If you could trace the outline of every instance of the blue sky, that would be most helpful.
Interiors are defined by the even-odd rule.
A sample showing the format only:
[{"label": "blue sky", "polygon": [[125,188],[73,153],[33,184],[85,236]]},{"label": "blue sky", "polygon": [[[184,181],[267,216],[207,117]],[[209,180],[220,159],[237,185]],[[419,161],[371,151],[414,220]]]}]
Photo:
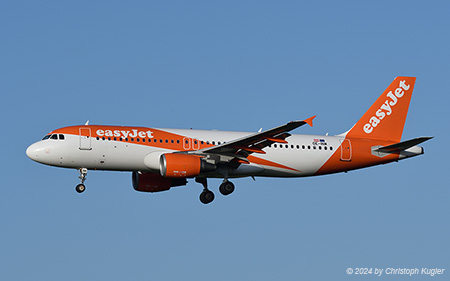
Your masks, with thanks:
[{"label": "blue sky", "polygon": [[[0,116],[3,122],[2,195],[0,199],[0,280],[381,280],[448,280],[449,271],[442,276],[348,276],[345,271],[348,267],[408,268],[421,267],[450,269],[448,161],[449,117],[448,78],[450,74],[449,4],[445,1],[321,1],[316,3],[293,1],[95,1],[2,1],[0,5]],[[342,174],[302,179],[236,179],[236,192],[226,198],[217,194],[218,180],[210,180],[210,186],[217,196],[212,205],[204,206],[197,200],[202,187],[192,181],[186,186],[158,194],[142,194],[131,189],[131,173],[109,172],[89,172],[86,193],[76,194],[77,171],[43,166],[32,161],[25,156],[25,148],[55,128],[83,123],[139,126],[255,131],[316,115],[314,127],[302,127],[294,132],[309,134],[339,134],[350,128],[396,76],[416,76],[417,80],[403,137],[436,136],[424,145],[426,155],[396,163]]]}]

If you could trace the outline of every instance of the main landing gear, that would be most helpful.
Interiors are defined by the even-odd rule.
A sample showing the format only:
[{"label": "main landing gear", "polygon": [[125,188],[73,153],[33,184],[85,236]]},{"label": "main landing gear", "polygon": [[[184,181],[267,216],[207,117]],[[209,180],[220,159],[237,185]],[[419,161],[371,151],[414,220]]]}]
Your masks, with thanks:
[{"label": "main landing gear", "polygon": [[[207,204],[211,203],[214,199],[215,197],[214,193],[207,188],[207,179],[205,178],[200,178],[196,177],[195,181],[202,184],[204,188],[203,192],[199,195],[200,200],[203,204]],[[224,179],[223,183],[220,185],[219,190],[221,194],[225,196],[231,194],[235,189],[235,188],[234,184],[226,179]]]},{"label": "main landing gear", "polygon": [[235,189],[235,187],[233,183],[227,180],[223,180],[225,181],[219,186],[219,190],[222,195],[226,196],[232,193]]},{"label": "main landing gear", "polygon": [[85,181],[87,177],[87,169],[85,168],[80,168],[79,171],[80,175],[79,177],[81,181],[82,182],[75,187],[77,188],[75,188],[78,193],[82,193],[84,192],[86,188],[84,184]]}]

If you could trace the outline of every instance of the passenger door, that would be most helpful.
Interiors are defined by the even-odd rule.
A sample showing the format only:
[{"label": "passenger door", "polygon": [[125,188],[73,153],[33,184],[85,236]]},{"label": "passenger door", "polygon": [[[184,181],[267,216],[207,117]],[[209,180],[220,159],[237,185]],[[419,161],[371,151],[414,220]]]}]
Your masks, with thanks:
[{"label": "passenger door", "polygon": [[341,156],[340,160],[343,161],[351,161],[352,153],[351,143],[349,139],[342,139],[340,140],[341,144]]},{"label": "passenger door", "polygon": [[79,130],[79,149],[82,150],[91,150],[91,130],[90,128],[86,128],[80,127]]}]

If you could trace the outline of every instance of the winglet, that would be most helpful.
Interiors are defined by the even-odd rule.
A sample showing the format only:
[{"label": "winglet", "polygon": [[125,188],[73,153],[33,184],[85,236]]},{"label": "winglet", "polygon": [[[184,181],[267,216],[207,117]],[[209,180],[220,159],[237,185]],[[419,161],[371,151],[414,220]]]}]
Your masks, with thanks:
[{"label": "winglet", "polygon": [[317,116],[315,115],[303,121],[305,122],[312,127],[313,127],[313,119]]}]

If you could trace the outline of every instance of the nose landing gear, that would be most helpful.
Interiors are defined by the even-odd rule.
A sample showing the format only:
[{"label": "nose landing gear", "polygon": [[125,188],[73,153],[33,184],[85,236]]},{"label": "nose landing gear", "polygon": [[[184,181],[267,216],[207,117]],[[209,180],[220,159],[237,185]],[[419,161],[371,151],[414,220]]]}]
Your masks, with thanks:
[{"label": "nose landing gear", "polygon": [[87,169],[85,168],[80,168],[79,171],[80,175],[79,177],[81,181],[82,182],[75,187],[77,188],[75,188],[78,193],[82,193],[84,192],[86,188],[84,184],[85,181],[87,177]]}]

